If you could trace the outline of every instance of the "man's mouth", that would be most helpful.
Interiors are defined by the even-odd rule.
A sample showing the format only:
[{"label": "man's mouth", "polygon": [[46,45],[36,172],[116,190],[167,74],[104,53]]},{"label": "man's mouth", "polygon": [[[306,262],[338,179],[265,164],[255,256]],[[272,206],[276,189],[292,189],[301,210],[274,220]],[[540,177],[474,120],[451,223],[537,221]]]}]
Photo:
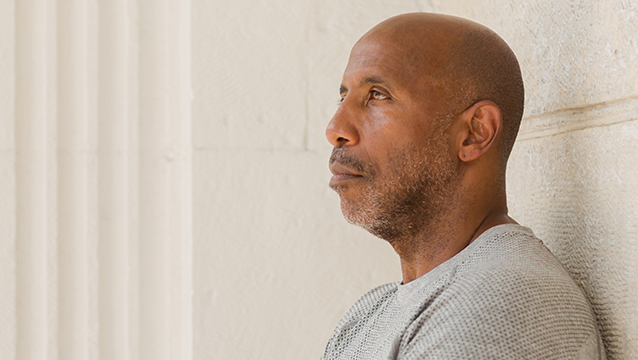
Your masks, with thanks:
[{"label": "man's mouth", "polygon": [[333,175],[330,181],[329,185],[334,188],[340,187],[346,183],[363,179],[371,175],[362,161],[361,161],[356,157],[345,149],[340,147],[334,147],[329,162],[329,168]]},{"label": "man's mouth", "polygon": [[353,181],[355,180],[362,179],[363,177],[359,175],[346,174],[342,173],[337,173],[339,174],[334,174],[331,178],[329,184],[329,186],[334,187],[336,187],[340,186],[349,181]]},{"label": "man's mouth", "polygon": [[330,166],[330,170],[334,175],[331,177],[329,185],[332,187],[336,187],[341,185],[349,181],[358,180],[364,177],[356,171],[345,166],[337,162],[333,162]]}]

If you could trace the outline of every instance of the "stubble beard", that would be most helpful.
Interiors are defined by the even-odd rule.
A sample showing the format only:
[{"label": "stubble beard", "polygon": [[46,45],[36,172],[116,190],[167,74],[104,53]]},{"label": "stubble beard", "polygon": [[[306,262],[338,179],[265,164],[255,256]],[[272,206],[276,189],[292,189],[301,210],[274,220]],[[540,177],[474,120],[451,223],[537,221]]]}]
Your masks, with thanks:
[{"label": "stubble beard", "polygon": [[411,144],[395,151],[389,159],[389,167],[385,174],[396,174],[391,178],[379,178],[369,165],[358,162],[347,154],[344,149],[334,149],[332,158],[356,167],[364,173],[361,195],[356,199],[347,199],[343,193],[347,188],[334,188],[340,194],[342,213],[347,221],[363,228],[372,234],[393,244],[401,239],[409,239],[435,226],[442,219],[445,209],[449,207],[458,177],[458,172],[449,154],[449,147],[446,141],[445,132],[439,132],[440,136],[430,139],[424,144]]}]

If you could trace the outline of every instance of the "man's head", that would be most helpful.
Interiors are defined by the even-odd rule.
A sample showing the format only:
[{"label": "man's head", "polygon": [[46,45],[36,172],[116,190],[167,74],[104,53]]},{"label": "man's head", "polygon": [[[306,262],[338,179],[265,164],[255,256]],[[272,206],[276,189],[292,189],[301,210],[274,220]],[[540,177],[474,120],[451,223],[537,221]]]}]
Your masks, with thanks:
[{"label": "man's head", "polygon": [[396,238],[413,235],[434,222],[442,220],[446,212],[466,206],[473,186],[491,181],[494,185],[503,187],[506,162],[513,145],[523,111],[523,86],[517,61],[513,53],[500,37],[485,27],[467,20],[449,16],[424,13],[398,15],[381,23],[364,35],[354,46],[341,85],[341,103],[326,131],[327,138],[334,147],[330,162],[334,175],[330,184],[341,196],[342,211],[348,220],[391,242]]}]

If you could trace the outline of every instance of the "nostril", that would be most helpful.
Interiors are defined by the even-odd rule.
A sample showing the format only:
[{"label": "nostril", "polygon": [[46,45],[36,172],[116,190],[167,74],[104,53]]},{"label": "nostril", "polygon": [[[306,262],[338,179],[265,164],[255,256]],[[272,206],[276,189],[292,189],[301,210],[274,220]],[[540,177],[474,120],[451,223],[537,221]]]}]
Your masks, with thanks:
[{"label": "nostril", "polygon": [[325,134],[328,142],[334,146],[338,146],[347,144],[354,145],[358,141],[356,132],[356,128],[350,123],[343,118],[339,118],[335,115],[328,125]]}]

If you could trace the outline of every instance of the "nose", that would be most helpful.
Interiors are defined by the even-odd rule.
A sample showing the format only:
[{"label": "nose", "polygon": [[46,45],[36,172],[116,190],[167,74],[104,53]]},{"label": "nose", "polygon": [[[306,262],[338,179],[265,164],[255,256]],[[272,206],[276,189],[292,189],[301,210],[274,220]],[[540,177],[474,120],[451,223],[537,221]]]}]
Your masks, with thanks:
[{"label": "nose", "polygon": [[330,144],[336,147],[348,145],[351,146],[356,144],[359,140],[358,130],[351,120],[352,120],[352,115],[346,107],[345,101],[339,107],[326,128],[326,137]]}]

